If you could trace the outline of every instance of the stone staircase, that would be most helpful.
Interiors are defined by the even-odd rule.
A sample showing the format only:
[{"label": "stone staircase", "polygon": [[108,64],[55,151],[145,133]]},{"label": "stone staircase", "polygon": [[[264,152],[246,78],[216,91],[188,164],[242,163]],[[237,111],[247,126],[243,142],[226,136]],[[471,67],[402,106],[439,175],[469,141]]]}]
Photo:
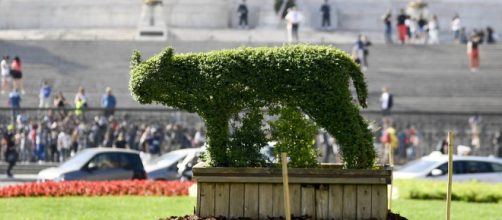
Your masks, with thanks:
[{"label": "stone staircase", "polygon": [[[379,97],[382,86],[387,85],[395,95],[395,109],[407,111],[422,110],[428,111],[499,112],[502,108],[502,61],[502,45],[482,45],[481,50],[481,71],[472,74],[468,68],[464,45],[386,45],[376,44],[370,48],[369,69],[365,74],[369,85],[369,109],[379,110]],[[98,107],[101,96],[107,86],[111,86],[118,99],[118,107],[153,107],[138,105],[131,97],[128,89],[129,71],[129,60],[133,49],[139,49],[145,58],[161,51],[164,47],[173,46],[176,53],[204,51],[245,46],[276,46],[280,43],[220,42],[216,41],[196,42],[178,41],[160,42],[112,41],[0,41],[0,50],[2,54],[19,55],[24,63],[25,89],[27,93],[23,97],[22,107],[36,107],[38,103],[38,92],[42,80],[47,79],[52,83],[54,90],[62,90],[68,101],[72,103],[77,88],[81,85],[87,89],[91,107]],[[6,106],[7,94],[0,97],[0,107]],[[348,44],[335,45],[349,52],[352,45]]]}]

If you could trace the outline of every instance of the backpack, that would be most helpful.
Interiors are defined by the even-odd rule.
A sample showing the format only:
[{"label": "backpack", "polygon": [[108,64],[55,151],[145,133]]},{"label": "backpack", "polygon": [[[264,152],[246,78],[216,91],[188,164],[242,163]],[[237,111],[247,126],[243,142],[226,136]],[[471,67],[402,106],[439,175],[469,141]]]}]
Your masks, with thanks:
[{"label": "backpack", "polygon": [[388,109],[391,109],[393,106],[393,95],[391,94],[389,94],[388,107]]}]

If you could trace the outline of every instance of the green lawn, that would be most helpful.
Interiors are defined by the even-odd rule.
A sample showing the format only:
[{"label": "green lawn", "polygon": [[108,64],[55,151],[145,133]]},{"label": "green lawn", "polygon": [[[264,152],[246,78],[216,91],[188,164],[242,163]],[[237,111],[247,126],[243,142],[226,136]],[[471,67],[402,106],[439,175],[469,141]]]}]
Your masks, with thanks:
[{"label": "green lawn", "polygon": [[167,197],[113,196],[108,197],[65,197],[53,198],[49,197],[27,198],[16,198],[0,199],[0,219],[3,220],[56,220],[60,219],[91,220],[113,220],[117,219],[124,220],[128,219],[135,220],[156,220],[174,215],[178,216],[181,215],[192,214],[195,204],[195,199],[190,197]]},{"label": "green lawn", "polygon": [[[446,213],[446,202],[435,200],[418,200],[400,199],[398,200],[393,200],[392,206],[393,212],[398,213],[411,220],[424,220],[445,219]],[[451,219],[456,220],[502,220],[502,203],[478,203],[458,202],[456,201],[452,203],[452,214]]]},{"label": "green lawn", "polygon": [[[102,220],[117,219],[124,220],[128,219],[141,220],[153,220],[174,215],[184,215],[193,213],[193,208],[195,204],[195,198],[189,197],[135,197],[129,196],[125,197],[76,197],[46,198],[42,197],[36,198],[18,198],[0,199],[0,219],[13,220],[21,219],[32,220],[39,220],[77,219],[88,220],[97,219]],[[393,201],[393,210],[398,213],[412,220],[439,219],[444,219],[445,213],[445,203],[441,201],[436,201],[399,199]],[[451,219],[458,220],[502,220],[502,203],[495,204],[491,203],[486,204],[480,203],[454,202],[452,205],[453,214]]]}]

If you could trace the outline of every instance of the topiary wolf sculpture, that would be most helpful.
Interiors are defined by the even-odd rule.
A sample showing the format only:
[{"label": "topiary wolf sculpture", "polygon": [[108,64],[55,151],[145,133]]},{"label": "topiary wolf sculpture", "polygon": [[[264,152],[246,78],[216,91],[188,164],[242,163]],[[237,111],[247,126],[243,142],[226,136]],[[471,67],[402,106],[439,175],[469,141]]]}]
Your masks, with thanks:
[{"label": "topiary wolf sculpture", "polygon": [[342,157],[347,168],[368,168],[374,165],[375,155],[371,134],[364,119],[359,115],[359,108],[353,103],[349,84],[351,79],[356,90],[359,103],[362,107],[366,107],[367,89],[364,77],[360,69],[345,52],[330,46],[298,45],[272,48],[242,48],[201,53],[192,53],[173,55],[173,49],[169,48],[143,62],[138,51],[134,51],[131,62],[131,70],[130,89],[135,100],[141,103],[158,103],[199,114],[205,120],[209,142],[208,152],[213,166],[227,166],[228,162],[226,157],[229,135],[228,122],[233,115],[249,107],[259,107],[280,103],[281,105],[296,106],[336,138],[341,148]]}]

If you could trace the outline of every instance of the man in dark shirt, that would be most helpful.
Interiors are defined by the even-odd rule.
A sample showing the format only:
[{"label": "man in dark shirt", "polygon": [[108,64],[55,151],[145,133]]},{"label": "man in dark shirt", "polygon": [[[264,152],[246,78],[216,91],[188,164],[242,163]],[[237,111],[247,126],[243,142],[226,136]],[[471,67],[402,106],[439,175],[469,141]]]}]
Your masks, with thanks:
[{"label": "man in dark shirt", "polygon": [[399,39],[403,45],[406,42],[407,38],[407,28],[405,22],[408,17],[406,14],[404,9],[401,9],[399,14],[397,17],[397,25],[399,37]]},{"label": "man in dark shirt", "polygon": [[239,26],[242,28],[248,28],[248,8],[245,0],[242,0],[242,2],[238,7],[237,11],[239,14]]},{"label": "man in dark shirt", "polygon": [[14,124],[13,126],[12,124],[8,126],[7,130],[3,135],[3,142],[5,143],[6,147],[4,154],[5,161],[8,163],[8,167],[6,173],[9,178],[13,178],[13,174],[11,172],[16,163],[17,159],[18,159],[18,155],[15,144],[14,135]]},{"label": "man in dark shirt", "polygon": [[322,14],[322,28],[329,28],[331,26],[330,15],[331,9],[329,3],[328,5],[328,0],[325,0],[320,9],[320,10]]}]

